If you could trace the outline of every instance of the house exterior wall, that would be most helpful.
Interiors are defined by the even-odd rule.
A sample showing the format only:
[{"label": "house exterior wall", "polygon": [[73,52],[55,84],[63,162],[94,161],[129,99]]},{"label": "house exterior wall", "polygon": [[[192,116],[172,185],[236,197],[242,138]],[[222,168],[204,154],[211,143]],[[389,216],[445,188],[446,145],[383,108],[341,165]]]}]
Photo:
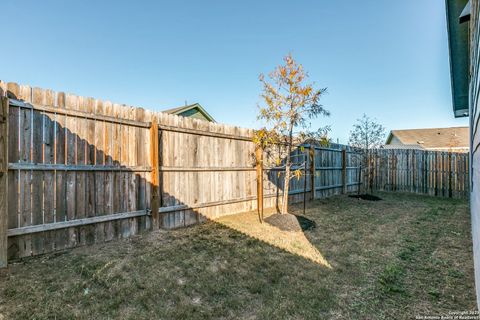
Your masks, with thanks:
[{"label": "house exterior wall", "polygon": [[446,147],[444,148],[424,148],[425,150],[430,151],[434,151],[451,152],[464,153],[468,153],[470,149],[469,148],[457,147]]},{"label": "house exterior wall", "polygon": [[403,144],[394,134],[388,144],[391,145],[403,145]]},{"label": "house exterior wall", "polygon": [[470,174],[471,192],[470,197],[473,246],[475,269],[475,276],[477,295],[477,303],[480,307],[480,126],[479,122],[480,118],[480,76],[479,65],[480,61],[479,22],[479,0],[473,0],[470,25],[470,75],[469,98],[470,132],[471,141],[470,166]]},{"label": "house exterior wall", "polygon": [[192,109],[188,110],[177,115],[203,120],[208,121],[212,121],[206,117],[200,112],[196,109]]}]

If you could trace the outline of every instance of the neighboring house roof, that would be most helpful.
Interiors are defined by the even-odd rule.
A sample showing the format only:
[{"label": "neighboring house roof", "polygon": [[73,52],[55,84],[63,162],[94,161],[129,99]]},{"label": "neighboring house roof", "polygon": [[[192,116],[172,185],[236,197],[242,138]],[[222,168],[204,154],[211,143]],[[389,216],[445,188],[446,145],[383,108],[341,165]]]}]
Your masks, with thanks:
[{"label": "neighboring house roof", "polygon": [[469,27],[468,23],[462,23],[468,21],[469,17],[470,2],[467,0],[445,0],[447,16],[447,28],[449,49],[451,81],[453,109],[455,117],[459,117],[468,116],[469,110],[468,106],[469,70]]},{"label": "neighboring house roof", "polygon": [[449,128],[436,128],[420,129],[398,130],[392,130],[387,138],[386,145],[418,145],[425,149],[432,150],[434,149],[439,150],[446,150],[469,149],[469,127],[451,127]]},{"label": "neighboring house roof", "polygon": [[161,111],[166,113],[173,114],[186,117],[190,117],[204,120],[212,122],[216,122],[212,116],[198,103],[194,103],[194,104],[182,106],[180,107],[169,109],[163,111]]}]

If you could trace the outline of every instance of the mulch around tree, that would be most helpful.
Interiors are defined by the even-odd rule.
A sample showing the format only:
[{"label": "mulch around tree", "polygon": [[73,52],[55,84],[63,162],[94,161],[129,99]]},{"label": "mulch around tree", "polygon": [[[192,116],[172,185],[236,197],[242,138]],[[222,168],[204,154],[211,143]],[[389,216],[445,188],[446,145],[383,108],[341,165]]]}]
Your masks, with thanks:
[{"label": "mulch around tree", "polygon": [[362,194],[360,195],[349,195],[349,197],[354,198],[370,201],[379,201],[383,199],[379,197],[369,194]]},{"label": "mulch around tree", "polygon": [[282,214],[278,213],[270,216],[265,219],[265,222],[273,226],[278,228],[283,231],[304,231],[312,229],[316,227],[316,223],[314,221],[307,218],[303,216],[290,214]]}]

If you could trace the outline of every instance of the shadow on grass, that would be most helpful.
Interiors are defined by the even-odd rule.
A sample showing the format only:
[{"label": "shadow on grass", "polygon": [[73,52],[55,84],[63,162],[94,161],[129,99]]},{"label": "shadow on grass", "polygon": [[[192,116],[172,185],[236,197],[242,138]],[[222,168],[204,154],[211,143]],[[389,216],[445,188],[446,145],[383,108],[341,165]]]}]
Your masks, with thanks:
[{"label": "shadow on grass", "polygon": [[[329,269],[333,268],[324,257],[318,248],[311,244],[303,232],[299,223],[293,215],[295,222],[298,226],[296,231],[283,230],[268,223],[260,223],[255,212],[247,212],[238,214],[226,216],[216,219],[215,222],[242,233],[250,237],[254,238],[290,253],[309,260]],[[275,215],[273,211],[265,212],[265,221],[269,221],[269,218]]]}]

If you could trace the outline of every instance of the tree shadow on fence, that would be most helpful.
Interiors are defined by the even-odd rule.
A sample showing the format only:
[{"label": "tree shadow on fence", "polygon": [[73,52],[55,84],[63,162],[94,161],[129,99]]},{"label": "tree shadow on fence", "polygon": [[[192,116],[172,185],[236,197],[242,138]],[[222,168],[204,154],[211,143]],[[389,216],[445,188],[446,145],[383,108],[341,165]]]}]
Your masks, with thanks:
[{"label": "tree shadow on fence", "polygon": [[[49,112],[34,108],[34,101],[9,106],[9,159],[10,166],[8,174],[8,256],[10,260],[52,252],[89,244],[99,243],[132,236],[152,229],[151,214],[151,194],[153,189],[149,161],[149,128],[121,124],[114,121],[97,120],[84,116],[66,116],[58,106],[58,112]],[[256,216],[254,212],[244,213],[245,221],[226,219],[215,220],[208,208],[190,208],[189,204],[166,192],[161,194],[162,203],[175,203],[177,210],[160,209],[160,227],[186,226],[212,219],[223,225],[291,253],[328,267],[328,263],[302,232],[295,234],[286,234],[250,220]],[[217,206],[216,212],[228,212],[233,206]],[[128,114],[119,111],[118,118],[128,119]],[[98,114],[107,114],[107,110],[91,109]],[[9,91],[8,98],[17,99],[16,95]]]},{"label": "tree shadow on fence", "polygon": [[[8,243],[10,259],[70,248],[81,245],[128,237],[150,228],[147,213],[150,205],[149,196],[152,188],[146,178],[150,171],[137,172],[122,164],[120,153],[114,156],[109,155],[92,143],[100,132],[93,131],[93,135],[85,137],[72,131],[63,122],[74,119],[63,115],[49,114],[26,107],[10,107],[9,154],[10,169],[8,175],[9,206],[8,217],[9,238]],[[79,130],[95,128],[95,122],[78,116],[73,123]],[[83,222],[78,226],[60,227],[70,221]],[[114,214],[131,213],[127,219],[117,219]],[[102,221],[101,216],[111,216],[111,220]],[[44,226],[47,230],[33,226]],[[95,216],[101,219],[94,221]]]}]

